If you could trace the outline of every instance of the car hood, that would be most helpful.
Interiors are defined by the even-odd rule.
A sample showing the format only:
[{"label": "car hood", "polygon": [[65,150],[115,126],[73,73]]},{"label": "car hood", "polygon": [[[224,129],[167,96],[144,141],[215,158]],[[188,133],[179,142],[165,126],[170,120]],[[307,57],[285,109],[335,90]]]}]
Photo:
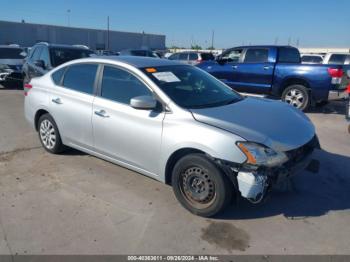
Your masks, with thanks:
[{"label": "car hood", "polygon": [[257,98],[247,98],[235,103],[219,107],[200,109],[191,109],[193,116],[197,121],[217,127],[235,134],[249,141],[263,144],[277,151],[288,151],[299,147],[305,144],[311,140],[315,134],[315,128],[309,119],[299,110],[283,102],[273,100]]}]

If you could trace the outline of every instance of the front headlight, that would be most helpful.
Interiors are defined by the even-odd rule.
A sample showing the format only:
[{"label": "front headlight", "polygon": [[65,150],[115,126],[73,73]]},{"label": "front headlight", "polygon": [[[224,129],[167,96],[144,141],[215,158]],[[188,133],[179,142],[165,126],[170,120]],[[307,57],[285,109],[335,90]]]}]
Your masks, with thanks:
[{"label": "front headlight", "polygon": [[277,152],[265,146],[250,142],[238,142],[237,145],[244,154],[246,155],[247,159],[247,164],[255,166],[262,166],[271,167],[280,165],[284,163],[288,160],[288,158],[285,153],[281,152]]}]

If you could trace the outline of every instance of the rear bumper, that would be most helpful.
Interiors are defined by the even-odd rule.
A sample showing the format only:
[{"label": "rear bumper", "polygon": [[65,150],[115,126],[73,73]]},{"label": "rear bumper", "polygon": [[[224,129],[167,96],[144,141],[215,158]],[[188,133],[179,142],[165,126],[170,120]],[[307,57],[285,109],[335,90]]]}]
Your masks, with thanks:
[{"label": "rear bumper", "polygon": [[340,100],[343,99],[348,98],[349,95],[348,94],[346,91],[346,89],[342,89],[344,90],[330,90],[329,93],[328,97],[328,101]]}]

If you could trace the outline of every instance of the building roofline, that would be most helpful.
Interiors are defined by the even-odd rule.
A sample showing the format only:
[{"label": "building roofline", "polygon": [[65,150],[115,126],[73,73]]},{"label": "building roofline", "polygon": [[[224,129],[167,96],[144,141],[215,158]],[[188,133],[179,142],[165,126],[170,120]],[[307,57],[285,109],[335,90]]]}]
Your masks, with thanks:
[{"label": "building roofline", "polygon": [[[0,22],[10,23],[22,25],[23,24],[27,25],[42,26],[46,26],[58,28],[72,29],[89,30],[100,31],[107,32],[107,30],[105,29],[101,29],[82,27],[77,27],[58,25],[47,24],[31,23],[25,22],[25,23],[13,21],[10,21],[0,20]],[[137,34],[141,34],[153,36],[160,36],[165,37],[165,35],[161,34],[147,33],[137,32],[119,31],[113,30],[109,30],[110,33],[115,32],[120,33]]]}]

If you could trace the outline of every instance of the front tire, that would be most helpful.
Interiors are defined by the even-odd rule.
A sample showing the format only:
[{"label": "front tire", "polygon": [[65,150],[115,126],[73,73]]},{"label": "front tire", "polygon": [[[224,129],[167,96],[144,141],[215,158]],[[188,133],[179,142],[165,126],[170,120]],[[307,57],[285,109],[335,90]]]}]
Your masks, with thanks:
[{"label": "front tire", "polygon": [[289,86],[283,91],[282,96],[282,101],[283,101],[303,111],[304,111],[309,107],[310,103],[310,95],[306,87],[302,85],[292,85],[290,86]]},{"label": "front tire", "polygon": [[62,143],[58,128],[54,120],[50,114],[44,114],[39,118],[38,125],[38,132],[40,141],[45,150],[53,154],[57,154],[62,152],[65,148],[63,144]]},{"label": "front tire", "polygon": [[215,164],[212,160],[202,154],[189,154],[180,159],[175,165],[172,172],[172,185],[174,193],[181,205],[192,213],[204,217],[210,217],[215,215],[224,210],[231,201],[234,188],[232,183],[230,181]]}]

